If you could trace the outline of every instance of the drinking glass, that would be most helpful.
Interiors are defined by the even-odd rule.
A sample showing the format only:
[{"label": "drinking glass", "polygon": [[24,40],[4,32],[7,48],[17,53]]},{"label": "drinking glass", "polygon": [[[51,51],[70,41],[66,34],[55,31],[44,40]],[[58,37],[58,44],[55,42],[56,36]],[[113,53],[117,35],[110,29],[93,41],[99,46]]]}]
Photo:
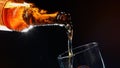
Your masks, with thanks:
[{"label": "drinking glass", "polygon": [[[58,60],[60,67],[61,68],[105,68],[104,62],[102,57],[101,54],[101,53],[98,46],[97,42],[92,42],[87,44],[79,46],[78,46],[72,49],[73,53],[73,55],[71,56],[68,55],[68,51],[66,51],[58,56]],[[70,65],[69,60],[72,59],[72,63],[70,67]]]}]

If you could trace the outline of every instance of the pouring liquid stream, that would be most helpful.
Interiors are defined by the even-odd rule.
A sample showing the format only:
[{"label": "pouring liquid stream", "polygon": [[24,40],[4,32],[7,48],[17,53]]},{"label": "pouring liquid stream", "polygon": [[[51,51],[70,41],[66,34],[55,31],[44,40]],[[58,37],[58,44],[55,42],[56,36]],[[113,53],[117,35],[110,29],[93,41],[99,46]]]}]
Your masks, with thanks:
[{"label": "pouring liquid stream", "polygon": [[72,55],[73,57],[72,46],[72,42],[73,34],[73,30],[72,26],[68,26],[68,51],[69,55],[68,53],[69,57],[69,60],[68,61],[69,65],[68,66],[69,68],[73,68],[73,60]]}]

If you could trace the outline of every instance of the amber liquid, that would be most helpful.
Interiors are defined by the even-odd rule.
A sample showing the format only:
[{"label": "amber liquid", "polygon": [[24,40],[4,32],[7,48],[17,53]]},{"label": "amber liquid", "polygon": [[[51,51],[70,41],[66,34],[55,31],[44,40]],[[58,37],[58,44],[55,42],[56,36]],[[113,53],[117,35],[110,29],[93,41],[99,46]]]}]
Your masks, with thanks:
[{"label": "amber liquid", "polygon": [[[20,30],[21,30],[28,27],[28,26],[22,18],[22,14],[21,13],[17,13],[17,12],[21,12],[17,10],[20,8],[4,8],[2,14],[2,18],[4,26],[5,26],[10,29],[19,31]],[[22,11],[24,10],[20,10]],[[22,7],[21,6],[21,8],[22,8]]]}]

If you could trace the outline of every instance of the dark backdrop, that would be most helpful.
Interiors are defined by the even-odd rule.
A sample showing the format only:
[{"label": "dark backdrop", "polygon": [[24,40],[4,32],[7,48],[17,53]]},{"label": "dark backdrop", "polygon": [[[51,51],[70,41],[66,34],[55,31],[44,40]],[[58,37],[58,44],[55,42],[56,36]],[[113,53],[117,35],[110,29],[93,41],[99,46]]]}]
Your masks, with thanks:
[{"label": "dark backdrop", "polygon": [[[119,44],[120,38],[120,7],[119,9],[120,5],[119,2],[114,0],[29,0],[29,2],[33,2],[34,3],[39,7],[47,10],[51,12],[58,11],[63,11],[71,13],[73,25],[74,27],[73,45],[74,46],[76,46],[84,44],[90,42],[94,41],[98,42],[99,45],[103,56],[103,58],[105,62],[106,68],[120,68],[119,64],[120,56],[119,54],[120,50],[120,42]],[[7,42],[3,42],[3,44],[6,43],[7,45]],[[2,33],[2,35],[7,35],[3,33]],[[10,35],[8,38],[13,36]],[[64,45],[66,44],[62,44],[60,45]],[[15,40],[14,38],[11,39]],[[24,42],[23,40],[20,41]],[[57,42],[56,44],[53,45],[57,45]],[[8,42],[10,40],[9,38]],[[57,41],[59,44],[58,40]],[[14,37],[16,37],[15,35]],[[33,41],[32,39],[31,41]],[[1,41],[2,43],[2,40]]]},{"label": "dark backdrop", "polygon": [[[63,11],[70,12],[72,17],[72,21],[74,26],[74,31],[73,46],[77,46],[79,44],[83,44],[94,41],[98,42],[102,52],[103,57],[105,62],[106,68],[120,68],[119,64],[120,58],[119,52],[120,52],[120,33],[120,6],[119,1],[115,0],[41,0],[37,0],[41,2],[39,2],[35,3],[42,8],[48,9],[49,11],[53,11],[58,10]],[[37,2],[35,1],[34,1],[32,2]]]},{"label": "dark backdrop", "polygon": [[63,28],[56,26],[47,26],[45,27],[35,27],[27,32],[24,33],[18,32],[11,31],[13,32],[7,31],[0,31],[0,68],[59,68],[58,59],[57,60],[58,55],[62,53],[67,50],[67,36],[65,28]]}]

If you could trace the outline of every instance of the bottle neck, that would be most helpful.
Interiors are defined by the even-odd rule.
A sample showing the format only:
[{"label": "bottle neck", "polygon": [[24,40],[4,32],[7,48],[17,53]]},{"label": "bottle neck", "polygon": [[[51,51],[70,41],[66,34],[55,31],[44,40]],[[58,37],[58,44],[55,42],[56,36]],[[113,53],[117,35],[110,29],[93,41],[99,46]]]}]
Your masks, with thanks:
[{"label": "bottle neck", "polygon": [[28,24],[31,25],[31,24],[34,25],[47,24],[55,24],[53,23],[62,24],[69,24],[71,21],[71,17],[69,13],[61,12],[57,12],[49,14],[45,12],[43,11],[45,10],[40,10],[36,8],[29,8],[25,9],[23,16],[24,21]]}]

